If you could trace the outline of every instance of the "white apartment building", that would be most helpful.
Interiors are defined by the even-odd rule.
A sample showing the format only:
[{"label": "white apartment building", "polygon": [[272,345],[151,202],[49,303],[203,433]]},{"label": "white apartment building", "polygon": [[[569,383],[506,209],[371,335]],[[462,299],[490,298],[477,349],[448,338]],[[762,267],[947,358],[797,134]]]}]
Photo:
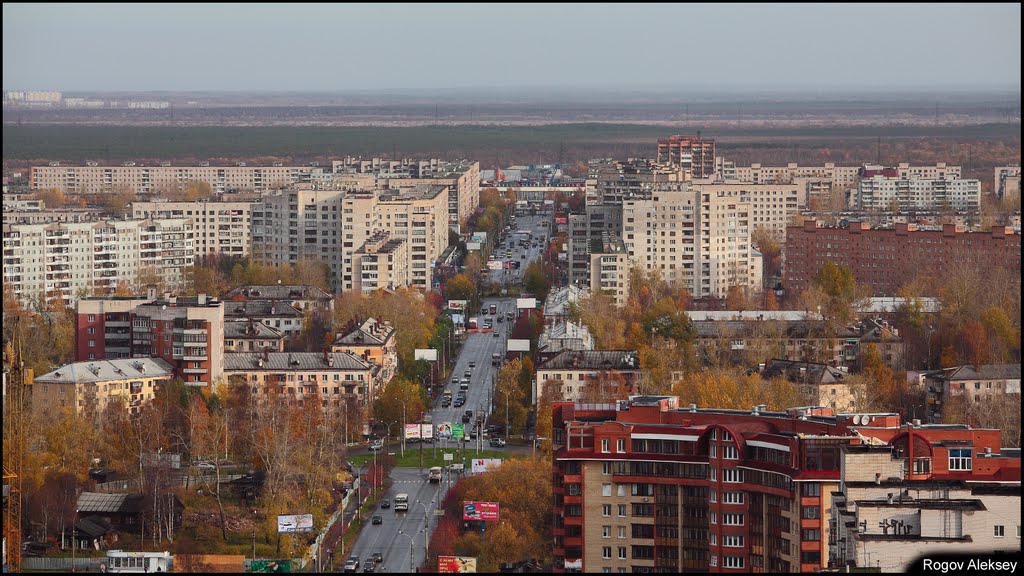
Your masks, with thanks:
[{"label": "white apartment building", "polygon": [[346,192],[338,190],[319,190],[291,188],[270,193],[252,207],[251,222],[252,257],[257,261],[276,266],[289,265],[306,258],[316,259],[327,263],[331,271],[332,282],[336,281],[341,269],[343,248],[342,244],[341,207]]},{"label": "white apartment building", "polygon": [[[822,166],[800,166],[796,163],[789,163],[785,166],[763,166],[759,163],[753,163],[749,166],[737,166],[731,162],[716,159],[716,163],[719,167],[718,178],[726,180],[733,178],[742,182],[759,183],[789,183],[798,178],[809,178],[830,180],[835,187],[854,187],[857,183],[862,166],[837,166],[833,163],[826,163]],[[961,179],[961,167],[939,163],[933,166],[912,166],[908,163],[900,163],[895,169],[901,179],[919,178],[924,179]]]},{"label": "white apartment building", "polygon": [[121,280],[134,286],[138,282],[140,271],[149,270],[158,273],[165,285],[171,287],[180,286],[183,280],[183,268],[193,265],[195,257],[195,231],[188,219],[152,219],[72,223],[3,225],[3,282],[11,284],[16,295],[25,303],[40,298],[51,299],[59,297],[70,305],[81,296],[112,293]]},{"label": "white apartment building", "polygon": [[251,213],[254,202],[222,202],[198,201],[196,202],[134,202],[131,207],[133,216],[138,219],[155,218],[186,218],[190,220],[196,232],[196,256],[212,256],[219,255],[241,257],[249,256],[250,250]]},{"label": "white apartment building", "polygon": [[928,211],[939,210],[946,206],[954,211],[976,211],[980,209],[981,197],[981,181],[973,179],[894,179],[881,176],[860,179],[857,188],[856,195],[852,200],[855,204],[850,207],[862,210],[887,211],[896,208],[901,212],[912,211]]},{"label": "white apartment building", "polygon": [[[750,234],[759,227],[769,230],[782,242],[785,238],[785,228],[794,216],[807,207],[807,188],[798,184],[708,183],[694,183],[689,186],[703,196],[701,201],[705,204],[723,201],[731,198],[735,203],[749,203],[749,219],[748,224]],[[714,217],[713,212],[707,212],[704,216],[705,221]]]},{"label": "white apartment building", "polygon": [[140,166],[133,162],[116,165],[101,166],[96,163],[89,163],[85,166],[62,165],[58,162],[52,162],[47,166],[33,166],[30,170],[30,191],[35,192],[56,188],[67,194],[97,194],[110,192],[117,187],[126,186],[138,194],[150,194],[173,186],[182,185],[191,180],[206,182],[216,194],[232,190],[250,190],[258,193],[280,188],[309,180],[312,173],[323,169],[307,166],[246,166],[243,162],[235,166],[209,166],[207,162],[196,166],[171,166],[165,162],[158,166]]},{"label": "white apartment building", "polygon": [[686,181],[687,171],[680,167],[657,163],[648,159],[630,159],[626,161],[608,161],[595,164],[590,167],[596,178],[596,192],[601,204],[614,204],[621,205],[625,200],[647,198],[663,184],[673,182],[680,183]]}]

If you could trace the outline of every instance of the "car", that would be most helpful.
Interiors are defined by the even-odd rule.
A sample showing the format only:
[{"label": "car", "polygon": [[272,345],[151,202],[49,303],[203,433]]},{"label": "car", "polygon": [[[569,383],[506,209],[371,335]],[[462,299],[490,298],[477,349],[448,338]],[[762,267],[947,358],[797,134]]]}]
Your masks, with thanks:
[{"label": "car", "polygon": [[453,377],[451,380],[451,384],[454,385],[458,385],[458,379],[457,377]]},{"label": "car", "polygon": [[383,562],[383,558],[382,553],[378,552],[374,552],[370,557],[374,559],[375,563],[379,564]]},{"label": "car", "polygon": [[504,322],[503,321],[503,317],[502,316],[498,316],[497,318],[497,322],[500,323]]},{"label": "car", "polygon": [[489,444],[492,447],[503,447],[506,445],[506,441],[503,438],[497,437],[490,439]]},{"label": "car", "polygon": [[380,504],[380,508],[383,509],[388,509],[392,506],[389,499],[383,499]]},{"label": "car", "polygon": [[406,439],[407,444],[413,444],[418,443],[422,440],[421,439],[417,437],[411,437]]},{"label": "car", "polygon": [[372,573],[376,571],[376,564],[370,560],[364,562],[363,573]]},{"label": "car", "polygon": [[355,573],[358,567],[358,563],[354,563],[350,560],[345,562],[343,572],[348,573]]},{"label": "car", "polygon": [[453,405],[457,408],[462,406],[465,402],[465,400],[461,398],[460,398],[455,401]]},{"label": "car", "polygon": [[477,437],[477,428],[475,427],[471,429],[470,434],[470,439],[475,440]]},{"label": "car", "polygon": [[472,409],[467,409],[465,412],[465,413],[468,417],[472,418],[473,414],[474,414]]},{"label": "car", "polygon": [[472,375],[472,371],[470,370],[466,370],[464,373],[464,378],[470,378]]},{"label": "car", "polygon": [[476,367],[476,363],[472,361],[471,360],[468,365],[470,369],[474,368]]},{"label": "car", "polygon": [[461,422],[465,424],[470,422],[470,416],[464,414],[461,419]]},{"label": "car", "polygon": [[444,409],[450,406],[452,402],[450,398],[446,397],[442,399],[441,405]]},{"label": "car", "polygon": [[377,451],[382,449],[383,447],[383,441],[380,439],[378,439],[372,442],[371,442],[369,446],[369,450],[373,451]]},{"label": "car", "polygon": [[373,525],[377,525],[382,524],[382,516],[380,515],[374,515],[371,522]]},{"label": "car", "polygon": [[500,333],[498,332],[494,332],[493,335],[494,338],[498,338],[500,337]]},{"label": "car", "polygon": [[205,461],[198,461],[193,464],[199,469],[202,470],[215,470],[216,466],[213,462]]}]

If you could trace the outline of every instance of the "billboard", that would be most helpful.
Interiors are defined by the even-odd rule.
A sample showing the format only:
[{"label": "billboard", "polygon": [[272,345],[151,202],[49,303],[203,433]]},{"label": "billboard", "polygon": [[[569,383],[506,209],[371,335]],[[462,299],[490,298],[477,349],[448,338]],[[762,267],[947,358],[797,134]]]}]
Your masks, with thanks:
[{"label": "billboard", "polygon": [[486,243],[487,233],[485,232],[474,232],[471,237],[471,241],[475,242]]},{"label": "billboard", "polygon": [[498,520],[498,516],[499,507],[497,502],[488,502],[464,501],[464,511],[463,520],[476,520],[491,521]]},{"label": "billboard", "polygon": [[458,311],[464,310],[467,305],[468,301],[466,300],[448,300],[448,309],[453,310],[460,310]]},{"label": "billboard", "polygon": [[436,424],[435,437],[439,439],[445,439],[452,438],[452,424],[449,422],[444,422]]},{"label": "billboard", "polygon": [[445,556],[438,556],[438,573],[477,573],[476,563],[477,559],[473,557]]},{"label": "billboard", "polygon": [[496,468],[501,464],[502,460],[500,459],[472,459],[471,470],[473,474],[485,472],[489,468]]},{"label": "billboard", "polygon": [[432,362],[436,362],[438,358],[438,351],[435,349],[414,349],[414,360],[423,360]]},{"label": "billboard", "polygon": [[301,515],[278,515],[278,533],[286,533],[307,532],[313,530],[313,519],[311,514],[305,514]]},{"label": "billboard", "polygon": [[562,217],[556,216],[554,220],[556,225],[566,225],[567,223],[567,217],[561,216]]},{"label": "billboard", "polygon": [[527,309],[536,309],[537,305],[537,301],[536,298],[517,298],[516,302],[516,306],[518,310]]},{"label": "billboard", "polygon": [[467,251],[478,251],[482,249],[482,243],[478,242],[467,242],[466,247]]},{"label": "billboard", "polygon": [[500,260],[488,260],[487,265],[488,269],[493,270],[501,270],[503,266],[503,262]]},{"label": "billboard", "polygon": [[464,424],[460,423],[452,423],[452,438],[464,438]]},{"label": "billboard", "polygon": [[526,339],[509,339],[507,343],[507,350],[510,352],[530,352],[530,340]]},{"label": "billboard", "polygon": [[251,567],[250,572],[255,573],[290,573],[290,560],[253,560],[250,564]]}]

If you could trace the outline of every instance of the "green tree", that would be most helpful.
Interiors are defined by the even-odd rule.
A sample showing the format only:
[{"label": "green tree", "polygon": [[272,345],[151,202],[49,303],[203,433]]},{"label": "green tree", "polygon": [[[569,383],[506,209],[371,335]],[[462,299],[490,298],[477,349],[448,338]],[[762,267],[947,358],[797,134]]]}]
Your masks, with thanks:
[{"label": "green tree", "polygon": [[404,403],[404,422],[408,423],[417,422],[424,412],[425,406],[422,391],[422,387],[419,383],[400,377],[395,377],[385,388],[374,404],[374,411],[376,418],[379,422],[403,422],[403,401]]}]

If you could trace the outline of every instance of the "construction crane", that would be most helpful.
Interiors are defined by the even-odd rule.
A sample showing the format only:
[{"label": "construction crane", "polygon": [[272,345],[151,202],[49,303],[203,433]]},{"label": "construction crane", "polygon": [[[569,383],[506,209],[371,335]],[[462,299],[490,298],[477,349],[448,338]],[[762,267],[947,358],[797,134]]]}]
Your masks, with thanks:
[{"label": "construction crane", "polygon": [[25,442],[25,401],[27,388],[31,383],[33,377],[31,369],[25,369],[23,360],[20,340],[5,347],[4,362],[3,442],[3,493],[4,513],[3,528],[4,546],[6,554],[5,572],[19,572],[21,568],[22,540],[23,467]]}]

